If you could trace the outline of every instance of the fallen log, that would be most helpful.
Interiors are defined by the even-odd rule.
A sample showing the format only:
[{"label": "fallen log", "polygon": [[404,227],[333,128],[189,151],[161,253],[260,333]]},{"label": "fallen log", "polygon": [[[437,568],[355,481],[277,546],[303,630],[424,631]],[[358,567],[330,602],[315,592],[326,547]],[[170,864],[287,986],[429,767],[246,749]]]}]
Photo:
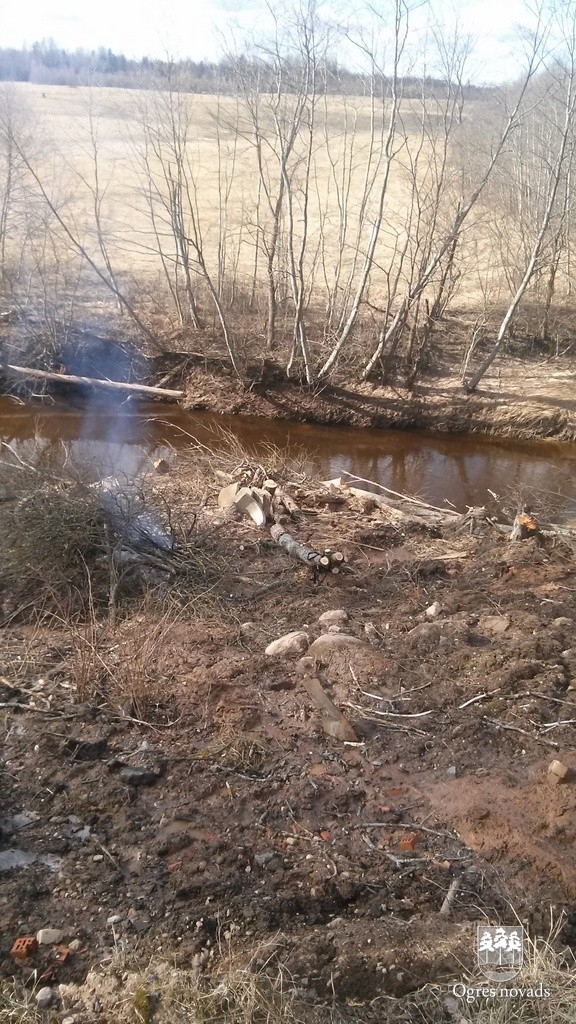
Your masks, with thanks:
[{"label": "fallen log", "polygon": [[0,365],[0,371],[24,377],[96,387],[107,389],[123,391],[157,397],[176,399],[184,397],[185,392],[181,390],[176,390],[138,384],[121,382],[68,374],[59,373],[9,364]]},{"label": "fallen log", "polygon": [[[274,541],[281,546],[291,555],[308,565],[316,572],[337,572],[344,560],[344,555],[333,566],[329,552],[320,552],[298,541],[279,524],[275,524],[270,527],[270,533]],[[342,554],[338,552],[338,557]]]},{"label": "fallen log", "polygon": [[[359,477],[347,471],[343,470],[342,475],[350,478],[350,483],[343,482],[345,488],[352,490],[354,482],[363,483],[367,484],[371,487],[376,487],[404,503],[405,502],[418,506],[422,509],[441,513],[447,516],[458,516],[459,512],[452,510],[438,507],[412,496],[403,494],[395,491],[378,482]],[[373,497],[376,496],[371,492],[367,492]]]},{"label": "fallen log", "polygon": [[295,518],[300,509],[296,502],[281,488],[276,484],[273,492],[274,504],[274,509],[276,516],[281,509],[283,507],[290,518]]}]

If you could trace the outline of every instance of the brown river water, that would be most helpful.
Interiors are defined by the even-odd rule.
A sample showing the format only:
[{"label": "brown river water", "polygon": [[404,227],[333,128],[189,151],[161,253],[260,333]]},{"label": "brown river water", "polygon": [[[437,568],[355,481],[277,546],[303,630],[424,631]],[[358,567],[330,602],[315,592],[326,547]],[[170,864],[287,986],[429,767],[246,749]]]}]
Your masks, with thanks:
[{"label": "brown river water", "polygon": [[397,491],[419,497],[435,505],[465,511],[467,506],[485,504],[493,512],[515,512],[520,502],[527,502],[545,518],[576,519],[576,445],[551,442],[506,442],[473,435],[449,435],[415,431],[364,430],[185,411],[176,406],[122,401],[113,405],[92,401],[89,407],[23,404],[0,396],[0,439],[8,443],[26,461],[61,464],[65,458],[89,466],[95,479],[112,472],[133,475],[145,471],[151,459],[191,445],[194,439],[213,448],[226,448],[222,430],[231,432],[245,446],[261,456],[266,443],[303,453],[307,471],[318,479],[331,478],[347,471]]}]

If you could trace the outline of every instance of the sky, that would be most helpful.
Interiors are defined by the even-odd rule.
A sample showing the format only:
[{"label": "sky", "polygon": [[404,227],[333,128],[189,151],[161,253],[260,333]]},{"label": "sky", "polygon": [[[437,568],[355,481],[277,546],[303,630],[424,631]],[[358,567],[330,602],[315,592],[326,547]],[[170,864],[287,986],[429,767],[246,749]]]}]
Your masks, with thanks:
[{"label": "sky", "polygon": [[[194,60],[217,60],[234,39],[240,45],[244,37],[262,31],[267,21],[266,0],[0,0],[0,45],[19,47],[44,39],[53,39],[56,44],[67,49],[97,49],[102,46],[130,57],[188,57]],[[457,1],[459,23],[462,29],[475,37],[474,81],[502,81],[511,79],[519,69],[520,54],[517,42],[517,26],[526,20],[522,0],[432,0],[433,17],[445,24],[453,21]],[[360,6],[353,0],[324,0],[323,7],[333,17],[341,17]],[[423,31],[425,21],[429,21],[431,8],[421,5],[413,17],[414,32]],[[384,10],[391,7],[391,0],[376,0],[372,5]]]}]

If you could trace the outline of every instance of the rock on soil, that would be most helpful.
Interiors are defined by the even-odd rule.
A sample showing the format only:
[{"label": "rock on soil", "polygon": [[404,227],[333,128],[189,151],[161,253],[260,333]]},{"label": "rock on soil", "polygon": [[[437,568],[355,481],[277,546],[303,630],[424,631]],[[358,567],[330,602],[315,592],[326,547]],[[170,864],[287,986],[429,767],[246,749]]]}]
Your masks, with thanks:
[{"label": "rock on soil", "polygon": [[292,657],[297,657],[303,654],[307,650],[310,640],[308,634],[302,631],[294,631],[280,637],[268,644],[265,650],[265,654],[270,657],[277,657],[281,656]]},{"label": "rock on soil", "polygon": [[345,610],[341,609],[336,609],[332,610],[328,610],[320,615],[317,621],[322,625],[330,626],[331,625],[343,625],[348,622],[349,617]]}]

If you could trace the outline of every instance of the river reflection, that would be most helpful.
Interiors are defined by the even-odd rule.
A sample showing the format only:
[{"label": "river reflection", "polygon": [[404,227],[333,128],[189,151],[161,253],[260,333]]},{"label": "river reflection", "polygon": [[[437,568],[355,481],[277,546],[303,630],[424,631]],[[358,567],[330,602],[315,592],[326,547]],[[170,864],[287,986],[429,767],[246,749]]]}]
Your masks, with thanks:
[{"label": "river reflection", "polygon": [[465,510],[466,506],[484,504],[497,513],[503,505],[515,510],[519,502],[528,501],[551,517],[576,518],[576,447],[572,444],[501,442],[472,435],[436,435],[420,431],[363,430],[187,412],[173,406],[139,404],[128,401],[92,405],[86,409],[52,406],[20,405],[7,398],[0,398],[0,435],[25,461],[61,463],[63,459],[90,465],[94,479],[114,471],[132,475],[144,470],[151,457],[166,456],[170,448],[188,447],[194,439],[213,448],[227,445],[220,431],[230,431],[242,444],[259,453],[267,443],[304,451],[308,472],[321,479],[337,476],[345,471],[377,482],[402,493],[416,495],[436,505]]}]

